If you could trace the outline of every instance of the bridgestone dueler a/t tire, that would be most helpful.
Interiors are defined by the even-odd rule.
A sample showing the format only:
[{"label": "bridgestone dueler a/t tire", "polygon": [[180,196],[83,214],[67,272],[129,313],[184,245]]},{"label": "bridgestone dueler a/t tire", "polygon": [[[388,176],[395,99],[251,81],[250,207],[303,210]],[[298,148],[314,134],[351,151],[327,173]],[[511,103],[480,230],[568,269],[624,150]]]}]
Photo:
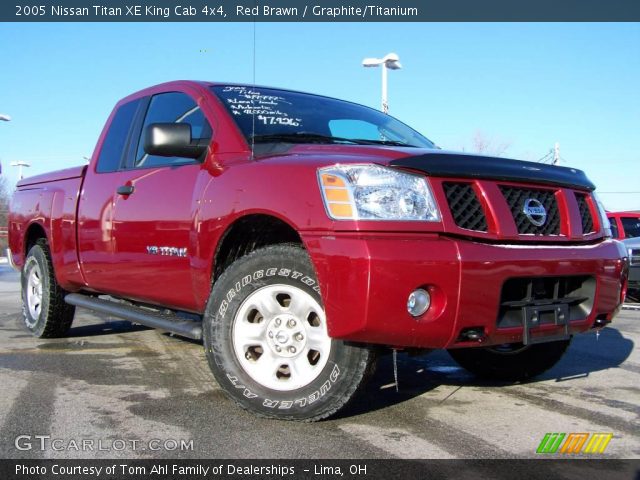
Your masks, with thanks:
[{"label": "bridgestone dueler a/t tire", "polygon": [[[75,311],[75,307],[64,303],[65,291],[59,286],[55,278],[50,252],[46,240],[41,239],[29,250],[21,275],[21,289],[23,308],[23,320],[25,325],[34,336],[41,338],[54,338],[64,336],[68,331],[73,321]],[[41,302],[38,315],[33,315],[28,304],[29,279],[35,269],[37,269],[41,283]]]},{"label": "bridgestone dueler a/t tire", "polygon": [[[244,300],[280,287],[309,300],[322,309],[322,302],[315,273],[306,251],[298,245],[285,244],[261,248],[237,260],[222,274],[213,287],[204,317],[203,334],[207,358],[211,369],[221,388],[240,406],[260,416],[287,420],[316,421],[329,417],[345,407],[365,383],[373,370],[375,361],[374,351],[366,346],[359,346],[328,338],[322,341],[329,344],[326,357],[321,359],[325,366],[315,369],[317,376],[304,385],[287,390],[271,388],[266,377],[261,377],[262,383],[251,376],[242,364],[234,347],[234,329],[241,316]],[[265,325],[272,325],[279,320],[280,313],[264,315],[257,323],[265,321]],[[265,348],[273,348],[268,354],[279,362],[271,335],[270,340],[261,341]],[[284,358],[283,363],[287,365],[288,359]]]},{"label": "bridgestone dueler a/t tire", "polygon": [[505,381],[523,381],[537,376],[551,368],[559,361],[570,344],[571,339],[567,340],[536,344],[525,347],[521,345],[515,347],[510,351],[506,348],[491,347],[487,348],[474,348],[452,349],[448,351],[453,359],[465,369],[478,376],[487,379]]}]

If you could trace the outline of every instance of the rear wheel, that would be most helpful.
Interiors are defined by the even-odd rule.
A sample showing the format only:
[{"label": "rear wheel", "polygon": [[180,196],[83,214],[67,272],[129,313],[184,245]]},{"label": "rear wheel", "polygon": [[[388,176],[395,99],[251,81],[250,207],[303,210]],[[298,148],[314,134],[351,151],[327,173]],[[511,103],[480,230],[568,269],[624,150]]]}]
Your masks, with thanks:
[{"label": "rear wheel", "polygon": [[562,357],[571,342],[567,340],[536,344],[526,346],[522,344],[507,344],[484,348],[465,348],[448,350],[451,357],[464,368],[478,376],[487,379],[509,381],[519,381],[534,377],[553,367]]},{"label": "rear wheel", "polygon": [[23,320],[26,327],[31,331],[34,336],[41,338],[51,338],[64,336],[71,326],[76,308],[64,302],[65,291],[59,286],[55,278],[49,248],[45,240],[40,238],[30,250],[25,261],[21,276],[23,312]]},{"label": "rear wheel", "polygon": [[325,418],[344,408],[366,381],[374,366],[374,355],[371,348],[349,344],[329,337],[326,318],[313,268],[305,250],[296,245],[279,245],[262,248],[234,262],[217,281],[212,291],[204,319],[204,341],[209,364],[222,389],[240,406],[261,416],[292,420],[316,421]]}]

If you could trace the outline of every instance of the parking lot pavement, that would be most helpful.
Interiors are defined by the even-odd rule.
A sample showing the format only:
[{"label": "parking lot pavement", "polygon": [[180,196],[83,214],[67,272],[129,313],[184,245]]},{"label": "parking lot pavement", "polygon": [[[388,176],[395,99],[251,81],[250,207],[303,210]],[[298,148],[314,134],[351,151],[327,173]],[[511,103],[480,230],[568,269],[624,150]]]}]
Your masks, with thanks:
[{"label": "parking lot pavement", "polygon": [[[639,458],[640,353],[634,347],[640,337],[640,311],[625,311],[605,330],[578,336],[559,365],[530,383],[513,385],[483,383],[461,370],[444,351],[418,358],[399,355],[399,392],[395,391],[390,355],[382,358],[374,379],[350,410],[339,418],[310,425],[259,419],[239,409],[225,398],[208,370],[201,345],[115,319],[79,310],[68,338],[41,341],[30,336],[21,325],[18,276],[4,265],[0,267],[0,458],[132,458],[499,458],[532,457],[546,432],[613,432],[613,437],[603,456],[619,458]],[[165,440],[184,440],[184,451]],[[94,441],[93,450],[81,447],[85,440]],[[35,436],[51,437],[36,441]],[[51,448],[55,439],[58,450]]]}]

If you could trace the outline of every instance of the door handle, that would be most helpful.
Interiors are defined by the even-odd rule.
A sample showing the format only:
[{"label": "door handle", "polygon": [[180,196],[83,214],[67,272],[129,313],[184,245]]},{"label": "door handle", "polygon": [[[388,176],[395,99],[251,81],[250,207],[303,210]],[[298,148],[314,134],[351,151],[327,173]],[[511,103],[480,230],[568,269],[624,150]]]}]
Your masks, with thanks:
[{"label": "door handle", "polygon": [[124,185],[117,188],[117,194],[124,196],[132,195],[131,194],[135,192],[135,187],[132,185]]}]

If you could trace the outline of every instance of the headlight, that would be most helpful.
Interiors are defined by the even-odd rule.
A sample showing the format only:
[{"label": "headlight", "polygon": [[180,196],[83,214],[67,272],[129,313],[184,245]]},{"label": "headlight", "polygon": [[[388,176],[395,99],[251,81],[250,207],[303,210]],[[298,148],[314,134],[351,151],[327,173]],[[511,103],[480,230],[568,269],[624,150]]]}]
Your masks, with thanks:
[{"label": "headlight", "polygon": [[600,222],[604,230],[605,236],[607,238],[612,238],[612,234],[610,222],[606,214],[606,210],[605,210],[604,206],[595,192],[592,195],[597,207],[600,219]]},{"label": "headlight", "polygon": [[349,219],[354,220],[440,221],[440,215],[430,188],[424,177],[410,174],[390,168],[373,165],[337,165],[317,170],[326,209],[330,217],[337,220]]}]

